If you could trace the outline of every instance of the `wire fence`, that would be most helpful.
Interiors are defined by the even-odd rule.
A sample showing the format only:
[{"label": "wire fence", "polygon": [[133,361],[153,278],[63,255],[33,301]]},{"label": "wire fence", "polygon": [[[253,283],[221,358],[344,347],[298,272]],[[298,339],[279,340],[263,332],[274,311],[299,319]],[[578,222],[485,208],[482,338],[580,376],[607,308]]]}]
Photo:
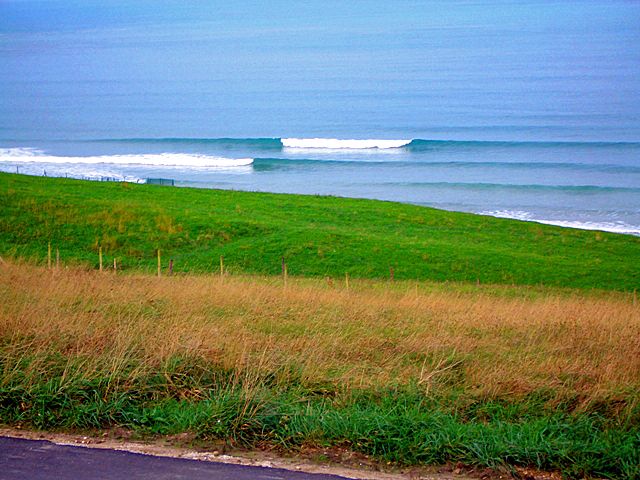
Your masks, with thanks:
[{"label": "wire fence", "polygon": [[119,176],[93,175],[79,175],[74,173],[42,170],[42,174],[35,173],[23,170],[21,171],[20,166],[16,165],[15,170],[15,174],[60,178],[70,178],[80,180],[107,182],[121,182],[156,185],[171,186],[175,186],[175,180],[168,178],[130,178]]}]

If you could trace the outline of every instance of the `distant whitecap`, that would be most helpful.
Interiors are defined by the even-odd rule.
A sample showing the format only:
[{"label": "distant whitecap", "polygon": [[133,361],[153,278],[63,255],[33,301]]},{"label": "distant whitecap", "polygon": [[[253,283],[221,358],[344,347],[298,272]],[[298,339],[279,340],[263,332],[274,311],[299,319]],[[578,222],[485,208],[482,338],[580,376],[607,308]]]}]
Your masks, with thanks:
[{"label": "distant whitecap", "polygon": [[361,140],[353,139],[315,138],[284,138],[280,140],[285,148],[301,148],[308,149],[312,148],[319,149],[382,149],[399,148],[410,144],[411,140],[396,140],[364,139]]}]

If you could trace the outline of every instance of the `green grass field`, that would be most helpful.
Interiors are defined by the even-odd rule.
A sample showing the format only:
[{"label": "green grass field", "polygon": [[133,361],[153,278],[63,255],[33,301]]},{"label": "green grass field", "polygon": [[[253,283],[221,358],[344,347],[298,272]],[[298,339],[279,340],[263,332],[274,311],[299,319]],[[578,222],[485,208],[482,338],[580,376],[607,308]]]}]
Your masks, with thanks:
[{"label": "green grass field", "polygon": [[[640,285],[640,238],[629,236],[568,229],[393,203],[328,197],[265,194],[67,180],[0,174],[0,423],[27,428],[100,432],[115,426],[143,436],[189,433],[200,441],[295,451],[307,447],[338,447],[364,453],[381,462],[402,465],[436,465],[446,463],[505,469],[523,467],[560,472],[566,477],[640,478],[640,313],[636,290]],[[156,277],[156,249],[161,249],[164,272],[173,258],[176,271],[194,274]],[[61,268],[46,268],[48,245],[60,252]],[[120,271],[96,272],[100,247],[107,267],[117,258]],[[286,258],[290,279],[279,278],[282,256]],[[230,275],[217,275],[221,255]],[[391,267],[396,281],[388,281]]]},{"label": "green grass field", "polygon": [[65,262],[82,262],[97,266],[99,246],[103,249],[105,264],[116,257],[122,268],[153,270],[156,264],[156,249],[160,249],[165,267],[171,257],[178,272],[210,272],[219,268],[219,256],[224,256],[226,268],[232,273],[278,274],[284,255],[290,275],[343,277],[346,273],[355,278],[388,278],[392,267],[396,279],[476,282],[498,284],[536,285],[628,291],[640,288],[640,238],[601,232],[584,231],[490,217],[444,211],[398,203],[328,197],[238,192],[93,182],[0,174],[0,254],[45,261],[49,241]]}]

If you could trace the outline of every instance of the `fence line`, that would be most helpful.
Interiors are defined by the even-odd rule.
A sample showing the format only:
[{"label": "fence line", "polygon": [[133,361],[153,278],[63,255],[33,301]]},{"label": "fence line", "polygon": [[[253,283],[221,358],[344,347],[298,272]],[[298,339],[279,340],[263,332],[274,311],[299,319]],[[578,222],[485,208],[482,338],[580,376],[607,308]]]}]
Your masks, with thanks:
[{"label": "fence line", "polygon": [[[219,272],[214,267],[211,273],[217,273],[221,278],[230,273],[224,262],[224,256],[220,254],[219,261]],[[285,286],[286,286],[288,278],[288,266],[284,256],[281,256],[280,263],[281,277]],[[160,249],[156,249],[157,268],[155,273],[158,277],[162,276],[163,269],[161,251]],[[105,269],[103,259],[103,246],[98,246],[97,254],[98,266],[98,271],[102,273]],[[47,268],[52,270],[52,244],[48,241],[47,248]],[[123,266],[122,259],[118,262],[117,257],[113,256],[113,272],[117,273],[118,270],[123,271]],[[59,247],[55,248],[55,266],[58,270],[61,265],[61,260]],[[173,258],[169,258],[168,270],[169,276],[173,275],[175,263]],[[347,290],[350,286],[350,277],[349,272],[345,272],[344,283]],[[390,274],[389,279],[392,283],[394,280],[394,269],[391,265],[389,268]],[[330,285],[333,286],[333,280],[331,280]],[[326,278],[329,282],[329,277]]]},{"label": "fence line", "polygon": [[123,177],[105,176],[90,176],[71,174],[65,171],[64,175],[59,172],[51,176],[51,172],[43,169],[41,175],[20,172],[20,166],[16,164],[16,174],[31,176],[39,176],[57,178],[69,178],[88,181],[112,182],[144,184],[154,185],[175,186],[175,179],[165,178],[156,178],[148,177],[145,179],[139,178],[135,181],[127,180]]}]

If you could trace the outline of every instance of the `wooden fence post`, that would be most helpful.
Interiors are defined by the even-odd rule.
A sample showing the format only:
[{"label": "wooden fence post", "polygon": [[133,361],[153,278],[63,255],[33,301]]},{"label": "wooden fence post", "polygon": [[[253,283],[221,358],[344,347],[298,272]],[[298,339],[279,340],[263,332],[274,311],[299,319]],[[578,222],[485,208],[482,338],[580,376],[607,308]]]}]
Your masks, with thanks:
[{"label": "wooden fence post", "polygon": [[222,254],[220,257],[220,276],[223,277],[224,275],[224,257]]},{"label": "wooden fence post", "polygon": [[287,267],[284,256],[282,256],[281,262],[282,274],[285,287],[286,286],[287,280]]},{"label": "wooden fence post", "polygon": [[173,259],[170,259],[169,266],[169,274],[170,276],[173,275]]},{"label": "wooden fence post", "polygon": [[348,272],[345,272],[345,284],[347,291],[349,288],[349,276]]},{"label": "wooden fence post", "polygon": [[51,269],[51,242],[49,242],[48,245],[48,250],[47,261],[48,269]]},{"label": "wooden fence post", "polygon": [[113,262],[113,266],[114,272],[117,272],[117,261],[115,257],[114,256]]},{"label": "wooden fence post", "polygon": [[394,269],[392,265],[390,268],[390,281],[393,282],[394,280]]},{"label": "wooden fence post", "polygon": [[99,271],[102,272],[103,270],[103,259],[102,252],[102,248],[100,245],[99,250]]},{"label": "wooden fence post", "polygon": [[160,277],[161,275],[161,253],[160,249],[157,249],[157,276]]}]

